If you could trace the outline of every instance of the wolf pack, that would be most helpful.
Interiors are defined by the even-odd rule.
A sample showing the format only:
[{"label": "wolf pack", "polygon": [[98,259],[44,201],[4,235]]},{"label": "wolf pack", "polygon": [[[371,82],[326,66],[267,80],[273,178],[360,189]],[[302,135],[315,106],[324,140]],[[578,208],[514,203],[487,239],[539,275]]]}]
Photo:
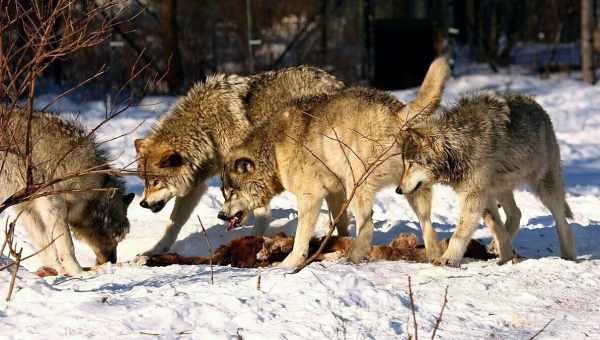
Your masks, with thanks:
[{"label": "wolf pack", "polygon": [[[374,229],[372,211],[376,195],[381,189],[392,186],[406,198],[419,220],[428,259],[433,265],[460,267],[468,244],[482,219],[493,237],[488,248],[497,255],[499,264],[515,261],[517,255],[512,246],[520,225],[521,214],[512,191],[526,184],[553,215],[560,244],[561,258],[577,260],[575,242],[567,219],[574,217],[566,201],[559,148],[549,115],[535,100],[523,94],[482,92],[468,94],[449,106],[442,105],[441,99],[451,71],[445,58],[438,58],[431,64],[414,100],[405,104],[387,92],[366,87],[348,86],[325,71],[315,67],[299,66],[247,76],[219,74],[195,85],[158,121],[144,138],[135,140],[137,155],[137,174],[144,182],[144,193],[140,205],[154,212],[161,211],[172,198],[175,202],[163,236],[141,256],[168,252],[206,190],[208,179],[220,175],[224,204],[217,216],[231,228],[239,227],[254,217],[253,235],[265,235],[271,219],[269,203],[278,194],[288,190],[297,197],[298,221],[292,251],[279,265],[288,269],[305,263],[324,199],[335,222],[338,236],[349,236],[350,212],[354,219],[356,234],[345,256],[354,263],[365,261],[371,249]],[[43,264],[67,275],[82,275],[82,268],[76,258],[71,234],[86,243],[95,252],[98,264],[117,261],[117,245],[129,231],[127,210],[135,195],[126,193],[124,180],[108,171],[63,181],[46,189],[60,193],[41,197],[17,206],[16,211],[36,247],[43,250],[39,256]],[[89,169],[111,170],[108,154],[87,131],[75,122],[52,113],[35,112],[31,126],[35,178],[49,179]],[[0,144],[4,157],[0,181],[0,197],[6,197],[25,186],[23,152],[27,134],[25,110],[17,110],[9,116],[9,133],[0,133]],[[434,184],[448,185],[456,191],[459,202],[459,215],[454,233],[443,252],[431,221],[433,189]]]}]

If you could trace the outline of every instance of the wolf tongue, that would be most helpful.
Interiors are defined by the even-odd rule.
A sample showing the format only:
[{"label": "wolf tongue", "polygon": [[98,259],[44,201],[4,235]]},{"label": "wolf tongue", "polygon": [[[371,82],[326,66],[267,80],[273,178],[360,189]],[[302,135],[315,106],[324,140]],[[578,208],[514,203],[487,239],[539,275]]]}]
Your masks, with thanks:
[{"label": "wolf tongue", "polygon": [[234,216],[234,217],[230,219],[228,224],[227,231],[229,231],[236,228],[237,227],[237,223],[239,219],[237,216]]}]

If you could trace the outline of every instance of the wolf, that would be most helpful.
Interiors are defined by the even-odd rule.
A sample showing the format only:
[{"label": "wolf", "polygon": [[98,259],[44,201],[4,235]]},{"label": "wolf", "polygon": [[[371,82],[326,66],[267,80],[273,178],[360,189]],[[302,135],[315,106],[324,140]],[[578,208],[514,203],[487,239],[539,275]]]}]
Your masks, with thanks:
[{"label": "wolf", "polygon": [[[333,194],[344,197],[348,201],[357,226],[357,236],[348,253],[350,260],[358,262],[368,257],[373,234],[372,211],[375,195],[381,188],[400,183],[402,164],[401,150],[397,141],[398,135],[406,121],[405,112],[408,107],[386,92],[360,87],[349,87],[331,95],[309,97],[301,99],[288,106],[277,119],[271,119],[265,126],[255,130],[242,145],[232,150],[226,159],[222,177],[222,189],[225,201],[221,215],[229,218],[234,224],[245,217],[248,211],[265,204],[274,196],[285,190],[294,193],[298,201],[299,222],[292,251],[279,266],[285,267],[296,267],[306,259],[323,198]],[[425,243],[430,256],[436,256],[441,253],[437,241],[437,236],[430,222],[431,190],[420,190],[406,197],[415,211],[424,230]],[[424,89],[410,105],[418,108],[423,102],[430,103],[438,101],[449,72],[447,61],[438,58],[431,66],[424,81]]]},{"label": "wolf", "polygon": [[[433,183],[450,185],[458,193],[460,201],[460,212],[459,223],[444,254],[433,262],[438,265],[459,266],[466,248],[481,217],[494,235],[494,241],[502,263],[509,261],[513,255],[511,243],[518,230],[521,213],[514,201],[513,192],[519,185],[528,184],[532,191],[551,212],[556,223],[562,258],[576,260],[575,241],[566,218],[572,218],[572,212],[566,201],[559,148],[550,118],[541,106],[528,96],[517,94],[496,94],[489,92],[480,92],[461,98],[457,104],[447,108],[441,107],[437,101],[409,125],[403,138],[405,165],[398,191],[407,195],[430,187]],[[498,202],[507,214],[506,226],[502,221],[498,213]]]},{"label": "wolf", "polygon": [[[29,234],[34,245],[40,249],[55,241],[39,255],[44,266],[51,267],[61,274],[78,275],[82,273],[82,268],[76,258],[71,233],[90,247],[96,255],[96,264],[102,264],[109,261],[115,263],[117,259],[117,245],[129,231],[129,222],[127,216],[127,209],[134,197],[133,193],[125,194],[124,182],[119,177],[108,174],[96,174],[60,182],[39,192],[65,191],[64,193],[42,197],[15,206],[16,212]],[[110,170],[108,155],[76,121],[61,118],[54,114],[43,112],[34,112],[31,128],[33,175],[36,182],[44,182],[90,169],[99,170]],[[0,106],[6,129],[0,136],[0,148],[3,165],[0,175],[0,197],[5,198],[25,187],[25,163],[24,159],[27,124],[27,114],[24,109],[13,109],[6,106]]]},{"label": "wolf", "polygon": [[[253,129],[268,120],[291,100],[307,96],[333,93],[344,87],[343,83],[328,73],[315,67],[301,66],[267,72],[248,77],[222,74],[208,77],[205,82],[197,84],[171,108],[168,114],[161,118],[146,137],[135,141],[140,176],[145,182],[144,197],[140,205],[155,212],[160,211],[170,199],[175,198],[175,203],[169,223],[163,236],[154,246],[142,255],[151,255],[167,252],[175,241],[180,230],[206,190],[206,180],[218,174],[223,166],[223,160],[234,147],[241,144]],[[270,216],[267,202],[254,210],[255,222],[254,235],[263,235]],[[330,196],[328,202],[333,211],[341,206],[340,197]],[[340,235],[347,235],[345,219],[338,227]]]}]

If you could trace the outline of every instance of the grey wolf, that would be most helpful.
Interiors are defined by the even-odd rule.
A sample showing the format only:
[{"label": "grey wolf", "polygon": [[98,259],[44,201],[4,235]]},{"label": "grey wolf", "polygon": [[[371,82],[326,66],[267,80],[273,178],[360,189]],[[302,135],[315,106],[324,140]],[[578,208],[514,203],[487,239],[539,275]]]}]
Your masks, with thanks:
[{"label": "grey wolf", "polygon": [[[460,212],[459,223],[444,254],[433,262],[438,265],[459,266],[468,243],[482,216],[485,224],[492,230],[501,264],[513,258],[512,241],[518,231],[521,214],[514,201],[513,192],[520,185],[527,184],[551,212],[556,222],[562,258],[576,260],[575,240],[565,218],[572,218],[572,213],[566,201],[559,149],[550,118],[540,105],[527,96],[515,94],[496,95],[488,91],[461,98],[457,104],[448,108],[440,107],[439,103],[432,103],[413,120],[403,138],[405,165],[399,188],[400,193],[411,194],[430,187],[433,183],[450,185],[458,193],[460,201]],[[505,226],[498,213],[498,202],[508,214]]]},{"label": "grey wolf", "polygon": [[[98,174],[68,180],[54,185],[43,191],[68,191],[58,195],[51,195],[20,204],[15,208],[20,220],[26,228],[34,245],[40,249],[56,238],[55,242],[39,255],[43,264],[56,270],[61,274],[78,275],[83,271],[76,259],[70,229],[74,236],[87,244],[96,253],[96,263],[101,264],[110,261],[114,263],[117,259],[117,245],[129,231],[129,223],[127,217],[127,209],[135,194],[125,195],[124,181],[114,175]],[[33,175],[36,182],[42,182],[93,168],[97,170],[110,170],[107,153],[97,145],[93,138],[74,121],[63,119],[50,113],[34,112],[31,134],[34,169]],[[6,122],[7,130],[0,135],[0,148],[5,159],[4,167],[0,176],[0,195],[4,198],[25,187],[24,162],[26,131],[26,118],[24,110],[18,109],[9,114],[6,106],[0,106],[9,118]],[[96,189],[108,189],[100,192]],[[75,189],[79,192],[67,192]]]},{"label": "grey wolf", "polygon": [[[156,212],[162,209],[171,198],[175,197],[175,204],[169,223],[163,236],[145,255],[167,252],[175,241],[180,230],[206,190],[206,180],[218,174],[223,166],[223,160],[235,146],[240,145],[253,129],[268,120],[291,100],[311,95],[332,93],[343,87],[343,83],[324,71],[313,67],[301,66],[246,77],[235,75],[215,75],[192,87],[153,128],[152,132],[144,138],[135,141],[140,175],[145,182],[144,198],[141,202],[142,206]],[[255,223],[254,234],[263,235],[270,216],[267,201],[254,209]],[[340,225],[340,233],[345,234],[344,225]]]},{"label": "grey wolf", "polygon": [[[331,95],[304,98],[288,106],[279,116],[253,132],[243,144],[230,152],[226,159],[222,179],[225,202],[222,215],[231,217],[234,223],[245,216],[247,211],[263,205],[285,189],[295,194],[298,201],[299,220],[292,251],[280,265],[284,267],[296,267],[306,259],[323,198],[334,195],[350,201],[350,209],[355,218],[357,227],[357,237],[348,253],[350,259],[356,263],[367,258],[370,252],[373,229],[371,214],[376,192],[384,187],[398,184],[401,178],[402,164],[401,149],[396,139],[406,121],[405,113],[408,107],[387,93],[371,89],[355,87],[341,90]],[[418,217],[424,230],[426,248],[431,257],[441,253],[430,220],[431,190],[421,190],[406,196]],[[447,63],[441,58],[431,65],[425,79],[423,89],[409,106],[417,108],[424,103],[430,104],[440,100],[444,84],[449,72]],[[365,179],[360,185],[356,185],[361,177]],[[370,167],[375,161],[379,166]]]}]

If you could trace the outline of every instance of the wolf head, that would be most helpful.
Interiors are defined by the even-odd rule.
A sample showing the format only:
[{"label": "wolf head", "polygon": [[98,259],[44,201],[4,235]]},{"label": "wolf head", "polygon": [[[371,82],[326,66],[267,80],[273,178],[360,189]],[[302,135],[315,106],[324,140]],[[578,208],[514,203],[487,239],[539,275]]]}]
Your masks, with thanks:
[{"label": "wolf head", "polygon": [[225,200],[223,208],[217,217],[229,222],[229,229],[238,227],[246,222],[250,210],[266,206],[273,197],[283,191],[276,168],[274,151],[267,140],[263,140],[262,143],[249,143],[233,150],[226,160],[222,175],[222,192]]},{"label": "wolf head", "polygon": [[397,194],[408,194],[422,187],[430,187],[435,180],[434,162],[437,150],[426,140],[424,136],[418,135],[418,131],[409,129],[403,136],[402,141],[402,145],[403,164],[402,175],[400,183],[396,190]]},{"label": "wolf head", "polygon": [[75,236],[85,242],[94,252],[96,256],[96,264],[100,265],[107,262],[116,263],[117,259],[117,245],[126,235],[129,231],[130,225],[127,216],[127,210],[135,195],[132,193],[125,195],[123,183],[119,179],[109,176],[103,186],[109,188],[117,188],[117,191],[100,192],[91,200],[86,202],[86,205],[81,207],[78,212],[76,209],[69,217]]},{"label": "wolf head", "polygon": [[[144,197],[140,204],[142,207],[147,208],[154,212],[160,211],[172,197],[185,196],[195,183],[195,175],[196,171],[199,167],[195,165],[198,160],[192,161],[183,149],[178,149],[164,141],[146,141],[142,139],[138,139],[135,143],[138,156],[138,174],[144,181]],[[205,159],[198,161],[201,165],[210,163],[212,160],[212,156],[207,155]]]},{"label": "wolf head", "polygon": [[248,90],[249,78],[232,75],[216,75],[207,78],[206,82],[195,84],[154,127],[152,133],[145,138],[135,140],[138,163],[138,173],[145,183],[144,198],[139,204],[155,212],[160,211],[172,197],[183,197],[197,184],[214,175],[220,168],[220,153],[230,148],[228,134],[244,133],[249,123],[246,117],[244,98]]},{"label": "wolf head", "polygon": [[450,75],[450,68],[445,58],[437,58],[431,64],[415,99],[407,104],[400,112],[404,125],[398,139],[401,147],[404,161],[403,172],[400,184],[396,190],[400,194],[406,194],[425,186],[431,186],[435,179],[436,160],[443,151],[442,140],[431,131],[431,115],[439,110],[445,84]]}]

